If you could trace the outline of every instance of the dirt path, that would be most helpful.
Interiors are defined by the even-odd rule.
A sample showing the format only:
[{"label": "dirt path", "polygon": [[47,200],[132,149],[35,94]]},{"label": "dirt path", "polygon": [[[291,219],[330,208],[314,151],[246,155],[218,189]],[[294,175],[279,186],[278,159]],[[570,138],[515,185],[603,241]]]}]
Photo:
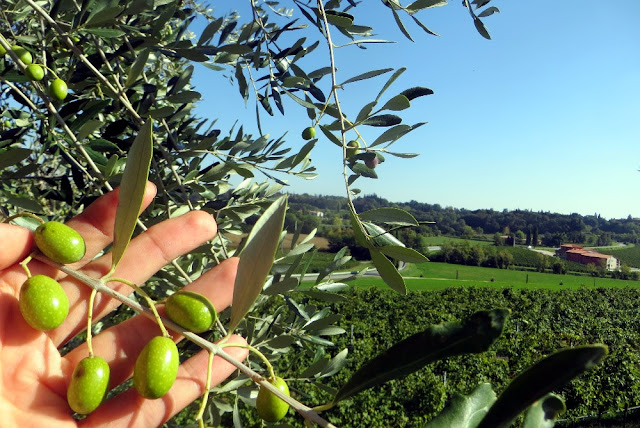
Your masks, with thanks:
[{"label": "dirt path", "polygon": [[530,250],[549,256],[555,256],[555,252],[553,252],[546,250],[531,248],[530,249]]}]

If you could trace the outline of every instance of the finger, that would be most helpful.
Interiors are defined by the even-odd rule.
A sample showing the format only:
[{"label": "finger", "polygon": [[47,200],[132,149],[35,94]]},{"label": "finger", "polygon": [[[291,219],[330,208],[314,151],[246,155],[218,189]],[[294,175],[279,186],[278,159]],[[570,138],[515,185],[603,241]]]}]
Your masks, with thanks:
[{"label": "finger", "polygon": [[[182,216],[164,221],[153,226],[131,241],[113,276],[124,278],[135,284],[140,285],[172,260],[191,251],[214,237],[217,230],[215,221],[211,215],[202,211],[192,211]],[[57,344],[64,343],[84,328],[86,323],[88,304],[91,288],[71,278],[60,281],[69,299],[70,307],[66,322],[59,328],[50,333],[51,339]],[[95,278],[101,277],[111,270],[111,254],[106,254],[84,267],[81,272]],[[93,316],[96,322],[118,306],[121,302],[99,293],[95,300]],[[127,295],[131,293],[131,288],[121,283],[109,283],[112,288],[123,294]]]},{"label": "finger", "polygon": [[[208,351],[201,351],[183,363],[180,367],[175,383],[166,395],[159,399],[153,400],[144,399],[132,388],[105,402],[93,413],[79,424],[79,426],[95,426],[108,425],[112,427],[152,427],[161,425],[204,393],[206,384],[206,376],[208,364]],[[217,356],[213,360],[213,368],[211,376],[211,383],[212,387],[220,384],[236,370],[234,366]],[[225,351],[240,362],[246,358],[248,351],[242,348],[232,347],[226,347]],[[246,344],[245,340],[239,336],[233,335],[227,343]]]},{"label": "finger", "polygon": [[[82,260],[69,266],[77,268],[88,262],[113,241],[114,220],[118,202],[119,188],[100,197],[79,214],[68,222],[66,224],[80,233],[86,244],[86,253]],[[28,266],[33,275],[40,274],[56,278],[61,276],[56,269],[37,260],[32,260]],[[13,266],[8,274],[14,288],[19,288],[26,278],[24,271],[19,266]],[[146,208],[156,194],[156,186],[152,183],[148,182],[142,204],[142,209]],[[29,233],[29,248],[33,248],[33,235],[25,228],[23,233]],[[19,248],[23,249],[18,241]]]},{"label": "finger", "polygon": [[23,260],[29,253],[33,244],[33,235],[28,229],[15,225],[4,223],[0,223],[0,240],[3,248],[0,252],[0,270],[4,269]]},{"label": "finger", "polygon": [[[92,259],[108,245],[112,242],[113,238],[116,213],[119,199],[120,187],[110,192],[99,198],[90,205],[81,213],[67,222],[66,224],[74,229],[84,238],[86,246],[86,254],[77,265],[83,265]],[[153,183],[147,182],[141,208],[142,211],[146,208],[156,195],[157,189]]]},{"label": "finger", "polygon": [[[126,321],[104,331],[92,339],[92,346],[95,354],[105,359],[110,367],[112,385],[118,385],[131,377],[135,361],[141,350],[152,338],[161,334],[160,330],[156,322],[141,315],[138,315]],[[184,288],[192,291],[196,291],[206,296],[212,303],[218,312],[223,310],[230,306],[233,296],[233,289],[238,262],[238,258],[232,258],[224,261]],[[88,355],[88,350],[85,343],[66,355],[64,359],[69,362],[71,367],[75,367],[80,360]],[[176,334],[173,338],[177,341],[182,338]]]}]

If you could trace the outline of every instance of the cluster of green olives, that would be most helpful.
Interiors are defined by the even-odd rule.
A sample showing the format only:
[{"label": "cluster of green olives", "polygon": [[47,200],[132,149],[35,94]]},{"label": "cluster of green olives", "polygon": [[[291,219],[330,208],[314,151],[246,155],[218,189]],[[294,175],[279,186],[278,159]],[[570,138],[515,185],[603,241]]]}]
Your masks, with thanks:
[{"label": "cluster of green olives", "polygon": [[[346,158],[351,162],[355,162],[354,157],[362,152],[359,140],[352,140],[347,143],[346,154]],[[375,153],[375,156],[367,157],[364,161],[365,166],[371,169],[375,169],[380,161],[379,155]],[[301,135],[304,140],[310,140],[316,137],[316,132],[315,127],[311,126],[306,128],[302,131]]]},{"label": "cluster of green olives", "polygon": [[[179,365],[179,354],[176,344],[171,338],[163,336],[156,336],[143,348],[136,361],[133,378],[134,386],[140,395],[146,398],[153,399],[160,398],[169,391],[177,376]],[[212,303],[204,295],[191,291],[181,290],[168,297],[165,303],[165,311],[169,319],[186,330],[196,333],[200,333],[212,329],[217,318],[217,313]]]},{"label": "cluster of green olives", "polygon": [[[69,300],[62,287],[56,280],[44,275],[30,275],[20,289],[19,307],[23,317],[30,326],[37,330],[46,331],[59,327],[67,317],[69,309]],[[179,365],[179,356],[177,346],[170,337],[158,336],[150,340],[140,353],[135,363],[133,380],[136,390],[144,397],[153,399],[161,397],[171,388],[176,378]],[[80,414],[88,414],[98,407],[108,392],[110,372],[108,363],[101,357],[92,355],[81,360],[74,369],[67,393],[68,403],[73,411]],[[42,224],[35,230],[34,240],[40,252],[53,261],[63,264],[75,263],[84,257],[86,249],[85,243],[81,235],[71,227],[59,222],[51,221]],[[211,329],[216,321],[217,313],[211,302],[203,295],[189,291],[179,291],[170,296],[165,303],[165,309],[168,317],[175,323],[188,330],[199,333]]]},{"label": "cluster of green olives", "polygon": [[[19,299],[19,307],[24,318],[29,325],[38,330],[46,331],[54,329],[61,325],[65,320],[69,310],[69,300],[60,284],[53,279],[44,275],[36,275],[28,277],[21,287]],[[73,229],[60,222],[52,221],[40,225],[35,231],[34,238],[36,245],[41,252],[53,261],[64,264],[73,263],[80,260],[85,255],[85,243],[80,234]]]},{"label": "cluster of green olives", "polygon": [[[33,58],[31,53],[23,47],[18,45],[13,45],[11,49],[25,65],[25,74],[30,80],[37,81],[43,80],[45,74],[45,70],[41,65],[33,63]],[[68,87],[65,81],[57,77],[50,82],[48,90],[49,95],[54,99],[60,101],[64,100],[68,93]],[[0,44],[0,56],[3,56],[7,54],[6,50]]]},{"label": "cluster of green olives", "polygon": [[[147,343],[136,359],[133,376],[133,385],[140,395],[149,399],[156,399],[165,395],[175,382],[180,364],[179,352],[175,342],[168,336],[156,336]],[[45,275],[30,275],[20,289],[19,308],[26,322],[36,330],[47,331],[59,327],[67,317],[69,309],[69,300],[62,287],[57,281]],[[79,362],[73,371],[67,392],[67,400],[71,409],[78,414],[88,414],[94,411],[104,400],[108,392],[110,376],[110,369],[106,360],[91,354]],[[191,291],[181,290],[168,297],[164,303],[164,310],[169,319],[186,330],[196,333],[202,333],[213,328],[217,319],[217,311],[211,302],[204,295]],[[40,225],[35,231],[34,240],[40,252],[53,261],[63,264],[75,263],[84,257],[86,250],[85,242],[79,233],[65,224],[55,221],[50,221]],[[258,415],[267,422],[277,422],[286,415],[290,406],[265,388],[260,388],[256,404]],[[289,396],[289,388],[283,379],[277,376],[267,380],[285,394]]]}]

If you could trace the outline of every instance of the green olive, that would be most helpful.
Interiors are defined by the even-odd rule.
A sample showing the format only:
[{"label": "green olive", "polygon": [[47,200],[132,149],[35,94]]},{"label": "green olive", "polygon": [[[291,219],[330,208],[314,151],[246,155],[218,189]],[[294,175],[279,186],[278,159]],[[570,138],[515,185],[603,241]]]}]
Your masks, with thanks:
[{"label": "green olive", "polygon": [[19,308],[24,318],[30,326],[35,329],[45,331],[55,329],[63,323],[67,316],[69,309],[69,302],[68,298],[60,284],[50,277],[43,275],[34,275],[25,281],[21,287],[19,299]]},{"label": "green olive", "polygon": [[84,240],[80,234],[70,227],[62,223],[55,221],[50,221],[39,226],[35,231],[34,238],[38,249],[49,258],[54,261],[63,264],[67,264],[79,261],[85,255],[86,249]]},{"label": "green olive", "polygon": [[88,414],[95,410],[102,402],[107,394],[110,376],[110,369],[108,364],[103,358],[96,356],[91,356],[85,358],[78,363],[74,370],[67,393],[67,400],[69,405],[73,411],[79,414]]},{"label": "green olive", "polygon": [[169,391],[177,376],[179,365],[179,356],[176,344],[170,338],[162,336],[156,336],[143,348],[136,361],[133,378],[135,388],[142,397],[153,399],[160,398]]},{"label": "green olive", "polygon": [[203,295],[195,292],[187,291],[178,291],[168,298],[165,305],[165,310],[168,317],[177,324],[186,329],[195,333],[199,333],[210,330],[216,320],[217,314],[213,304]]},{"label": "green olive", "polygon": [[2,56],[6,55],[7,52],[5,48],[1,45],[0,46],[0,56]]},{"label": "green olive", "polygon": [[14,45],[13,47],[12,45],[12,50],[25,65],[29,65],[32,64],[33,60],[31,53],[28,51],[23,47],[18,45]]},{"label": "green olive", "polygon": [[44,70],[40,65],[36,64],[31,64],[26,67],[25,74],[29,79],[37,81],[41,81],[44,77]]},{"label": "green olive", "polygon": [[314,138],[316,133],[315,128],[313,127],[306,127],[302,132],[302,138],[305,140],[310,140]]},{"label": "green olive", "polygon": [[[276,422],[282,419],[288,411],[289,405],[267,389],[261,386],[256,401],[256,406],[259,416],[264,420],[268,422]],[[283,393],[288,396],[290,395],[288,386],[284,379],[276,376],[276,377],[268,381]]]},{"label": "green olive", "polygon": [[57,100],[61,101],[65,99],[68,93],[68,88],[66,83],[62,79],[56,78],[51,83],[49,87],[49,95],[53,98]]},{"label": "green olive", "polygon": [[350,158],[360,153],[360,143],[356,140],[352,140],[347,143],[346,156],[348,158]]}]

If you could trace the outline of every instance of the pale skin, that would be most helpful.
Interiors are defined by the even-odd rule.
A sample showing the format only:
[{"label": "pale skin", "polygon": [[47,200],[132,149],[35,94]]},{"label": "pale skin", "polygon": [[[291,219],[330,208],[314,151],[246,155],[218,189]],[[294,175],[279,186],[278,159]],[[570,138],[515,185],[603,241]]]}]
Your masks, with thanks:
[{"label": "pale skin", "polygon": [[[18,226],[0,223],[0,413],[3,426],[30,427],[150,427],[159,426],[204,393],[208,355],[204,350],[182,364],[175,383],[165,397],[154,400],[143,399],[133,388],[105,402],[84,420],[76,422],[67,403],[66,390],[76,363],[89,354],[85,343],[64,356],[60,355],[59,349],[86,326],[87,306],[90,288],[37,260],[32,260],[28,265],[32,274],[45,274],[56,278],[64,288],[70,302],[69,314],[63,325],[49,332],[33,330],[23,319],[18,306],[19,290],[27,275],[19,264],[34,248],[32,232]],[[215,236],[217,230],[215,220],[205,212],[194,211],[180,217],[167,220],[155,225],[132,241],[114,275],[140,285],[172,260],[198,247]],[[94,354],[105,359],[111,368],[110,389],[131,377],[136,356],[150,339],[162,334],[156,323],[142,316],[135,316],[127,321],[103,331],[92,339]],[[113,240],[113,226],[118,194],[117,190],[100,198],[67,224],[79,232],[86,241],[87,252],[83,260],[71,266],[98,279],[110,270],[110,254],[92,259]],[[220,312],[231,304],[238,259],[231,258],[223,262],[184,288],[206,295]],[[94,322],[103,318],[118,306],[120,302],[98,294],[94,307]],[[218,385],[234,372],[234,367],[216,356],[211,379],[213,386]],[[239,361],[246,357],[247,350],[228,346],[225,350]],[[148,184],[142,207],[147,207],[155,195],[155,186]],[[109,284],[125,295],[131,293],[130,288],[119,283]],[[228,342],[242,344],[247,343],[240,336],[232,336]],[[172,333],[175,340],[181,339],[178,334]]]}]

